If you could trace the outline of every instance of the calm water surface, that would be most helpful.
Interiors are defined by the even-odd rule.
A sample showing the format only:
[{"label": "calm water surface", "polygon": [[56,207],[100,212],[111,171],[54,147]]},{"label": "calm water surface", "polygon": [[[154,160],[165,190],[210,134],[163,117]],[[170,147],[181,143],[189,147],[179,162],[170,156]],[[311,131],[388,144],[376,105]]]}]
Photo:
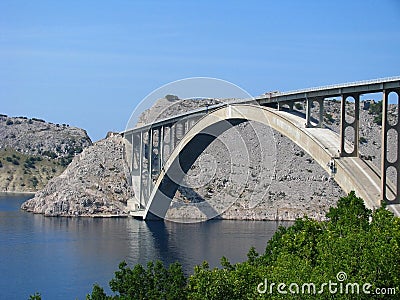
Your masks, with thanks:
[{"label": "calm water surface", "polygon": [[88,218],[50,218],[21,211],[19,207],[29,196],[4,196],[0,197],[0,299],[28,299],[29,295],[37,291],[41,293],[43,299],[85,299],[86,294],[91,291],[93,283],[97,283],[106,288],[120,261],[126,260],[130,266],[138,263],[145,264],[150,260],[160,259],[167,264],[178,261],[182,264],[186,274],[192,273],[193,267],[206,259],[211,267],[219,266],[220,257],[225,256],[232,262],[244,261],[249,248],[254,245],[259,252],[263,252],[266,244],[279,225],[285,225],[289,223],[237,221],[212,221],[194,224],[181,224],[157,221],[145,222],[130,218],[112,219]]}]

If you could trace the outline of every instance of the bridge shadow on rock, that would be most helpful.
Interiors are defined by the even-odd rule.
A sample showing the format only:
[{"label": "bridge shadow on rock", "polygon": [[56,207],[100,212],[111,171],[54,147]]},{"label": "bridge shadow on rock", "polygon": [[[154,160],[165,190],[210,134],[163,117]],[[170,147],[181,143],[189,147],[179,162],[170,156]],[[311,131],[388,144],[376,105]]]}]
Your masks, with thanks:
[{"label": "bridge shadow on rock", "polygon": [[[182,207],[192,206],[190,207],[197,208],[203,215],[201,221],[206,220],[213,219],[217,219],[221,212],[219,212],[206,200],[199,194],[191,188],[187,187],[183,188],[178,189],[184,197],[189,198],[201,199],[201,201],[194,202],[190,203],[185,203],[177,202],[172,204],[172,205],[177,208]],[[188,219],[190,220],[184,220],[183,222],[192,222],[193,220]],[[180,218],[180,222],[182,222],[182,218],[181,220]]]},{"label": "bridge shadow on rock", "polygon": [[[211,125],[193,137],[183,148],[179,153],[178,157],[172,162],[154,195],[153,202],[159,204],[155,207],[154,205],[147,213],[146,219],[159,219],[164,217],[171,201],[174,197],[178,188],[184,177],[197,159],[209,145],[225,131],[239,124],[248,121],[244,119],[231,119],[229,120],[223,120]],[[199,208],[208,219],[218,216],[220,213],[210,206],[208,202],[205,200]]]}]

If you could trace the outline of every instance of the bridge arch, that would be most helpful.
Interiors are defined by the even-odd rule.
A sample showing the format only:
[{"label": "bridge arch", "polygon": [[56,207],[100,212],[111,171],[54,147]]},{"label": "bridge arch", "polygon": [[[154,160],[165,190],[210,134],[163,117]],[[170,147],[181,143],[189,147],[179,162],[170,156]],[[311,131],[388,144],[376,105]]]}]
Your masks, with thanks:
[{"label": "bridge arch", "polygon": [[[363,198],[367,207],[374,208],[379,206],[380,192],[379,186],[380,178],[374,170],[358,157],[338,158],[338,152],[340,145],[340,137],[331,130],[324,128],[306,128],[303,117],[284,111],[279,111],[266,107],[248,104],[237,104],[223,107],[208,114],[199,120],[184,136],[171,154],[160,173],[147,203],[144,219],[153,217],[164,218],[178,187],[177,180],[182,179],[185,173],[209,144],[220,134],[232,126],[248,121],[255,121],[266,125],[286,136],[314,158],[314,159],[325,171],[330,172],[329,162],[335,157],[335,180],[346,193],[355,190],[356,194]],[[212,131],[213,135],[207,134]]]}]

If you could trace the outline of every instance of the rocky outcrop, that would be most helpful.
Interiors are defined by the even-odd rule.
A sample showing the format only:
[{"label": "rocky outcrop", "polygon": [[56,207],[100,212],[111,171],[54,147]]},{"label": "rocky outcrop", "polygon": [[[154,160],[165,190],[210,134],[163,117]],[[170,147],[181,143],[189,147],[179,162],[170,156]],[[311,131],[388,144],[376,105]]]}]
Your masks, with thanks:
[{"label": "rocky outcrop", "polygon": [[34,198],[23,203],[22,209],[36,213],[41,213],[48,216],[127,216],[126,203],[133,194],[128,181],[128,168],[125,162],[124,155],[124,142],[122,137],[118,135],[114,135],[110,137],[99,141],[84,150],[81,154],[75,157],[71,163],[61,175],[51,180],[44,189],[36,193]]},{"label": "rocky outcrop", "polygon": [[74,127],[64,124],[63,125],[50,123],[35,118],[29,119],[26,117],[9,117],[5,115],[0,115],[0,191],[13,192],[34,192],[44,187],[49,180],[61,174],[72,159],[77,154],[92,143],[85,130]]},{"label": "rocky outcrop", "polygon": [[68,157],[82,151],[82,149],[92,144],[92,143],[85,130],[64,124],[53,124],[40,119],[34,118],[30,119],[25,117],[8,117],[5,115],[0,115],[0,148],[11,148],[23,154],[47,156],[52,158],[63,157]]}]

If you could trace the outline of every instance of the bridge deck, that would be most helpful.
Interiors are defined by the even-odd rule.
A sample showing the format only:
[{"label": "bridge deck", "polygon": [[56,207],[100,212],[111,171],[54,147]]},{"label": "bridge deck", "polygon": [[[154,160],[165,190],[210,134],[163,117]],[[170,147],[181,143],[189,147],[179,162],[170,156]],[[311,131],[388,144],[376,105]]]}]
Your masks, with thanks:
[{"label": "bridge deck", "polygon": [[[349,176],[340,178],[336,178],[347,194],[350,190],[346,190],[345,186],[353,187],[357,187],[358,195],[362,197],[369,208],[375,208],[381,206],[377,199],[381,199],[380,190],[381,179],[378,172],[371,166],[358,157],[338,157],[340,141],[339,135],[327,128],[305,128],[303,119],[288,112],[284,111],[277,111],[274,113],[281,116],[297,126],[304,132],[320,144],[331,156],[336,158],[337,167],[343,169]],[[389,208],[399,216],[399,205],[390,205]],[[394,196],[392,192],[389,192],[391,197]],[[345,181],[341,183],[340,181]]]}]

